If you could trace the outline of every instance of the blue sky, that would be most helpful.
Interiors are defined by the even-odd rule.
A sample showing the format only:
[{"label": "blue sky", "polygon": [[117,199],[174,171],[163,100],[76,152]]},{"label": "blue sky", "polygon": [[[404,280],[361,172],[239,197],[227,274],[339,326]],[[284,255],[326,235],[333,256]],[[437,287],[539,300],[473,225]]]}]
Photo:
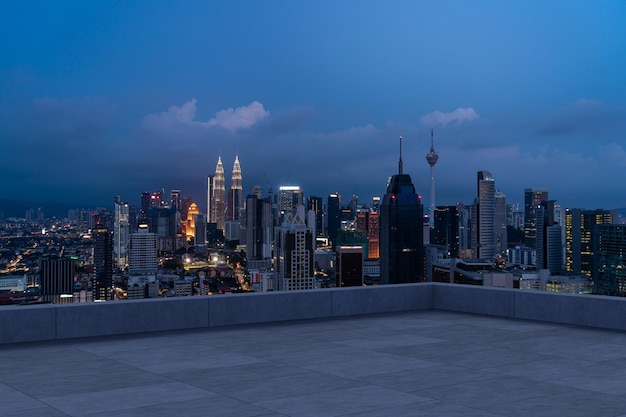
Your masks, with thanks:
[{"label": "blue sky", "polygon": [[356,192],[364,203],[385,192],[387,178],[397,171],[398,137],[403,135],[404,167],[428,207],[430,128],[435,130],[437,204],[471,203],[476,193],[476,171],[489,170],[510,203],[523,203],[523,188],[545,188],[563,207],[604,208],[626,207],[626,2],[616,1],[441,1],[310,1],[263,1],[106,1],[16,2],[4,5],[0,20],[0,121],[2,198],[60,201],[110,205],[116,193],[129,202],[138,202],[140,191],[177,188],[204,207],[206,175],[213,173],[219,155],[224,162],[228,183],[236,153],[241,161],[245,193],[257,184],[266,189],[288,183],[302,186],[306,194],[325,196],[337,190],[347,199]]}]

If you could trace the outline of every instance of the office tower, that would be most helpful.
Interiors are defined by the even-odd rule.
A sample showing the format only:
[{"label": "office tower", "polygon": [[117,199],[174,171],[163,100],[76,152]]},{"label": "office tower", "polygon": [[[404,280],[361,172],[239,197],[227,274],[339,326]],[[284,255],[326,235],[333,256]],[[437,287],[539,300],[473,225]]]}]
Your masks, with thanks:
[{"label": "office tower", "polygon": [[279,191],[277,195],[278,202],[278,209],[280,210],[280,214],[283,215],[287,212],[294,210],[300,205],[305,205],[304,193],[299,186],[294,186],[284,185],[279,187]]},{"label": "office tower", "polygon": [[185,223],[185,234],[187,241],[191,241],[195,236],[195,216],[199,214],[199,210],[198,206],[193,202],[189,207],[187,214],[187,217]]},{"label": "office tower", "polygon": [[94,250],[93,254],[94,264],[94,281],[92,286],[93,292],[93,300],[111,300],[113,267],[113,237],[111,231],[101,223],[97,223],[92,231],[92,235],[94,242]]},{"label": "office tower", "polygon": [[548,199],[548,190],[543,188],[527,188],[524,193],[524,232],[525,246],[536,250],[536,237],[537,231],[536,227],[537,219],[537,210],[542,202]]},{"label": "office tower", "polygon": [[617,224],[602,224],[596,226],[593,247],[595,267],[593,271],[593,293],[603,295],[618,296],[622,297],[626,296],[626,226]]},{"label": "office tower", "polygon": [[245,239],[248,263],[252,260],[258,261],[271,259],[273,224],[271,199],[269,197],[265,198],[261,198],[257,195],[251,194],[246,197],[246,234]]},{"label": "office tower", "polygon": [[338,258],[338,266],[337,287],[363,286],[363,248],[360,246],[340,246],[337,248]]},{"label": "office tower", "polygon": [[234,221],[238,221],[240,217],[240,211],[242,207],[242,173],[238,157],[237,155],[234,162],[231,180],[231,187],[228,194],[228,203],[227,207],[226,220]]},{"label": "office tower", "polygon": [[295,212],[291,211],[286,213],[282,224],[277,230],[275,246],[275,271],[280,290],[302,290],[315,288],[314,265],[315,237],[314,226],[306,222],[314,223],[314,215],[306,216],[304,205],[299,205]]},{"label": "office tower", "polygon": [[201,245],[206,245],[207,241],[207,223],[205,214],[199,213],[194,215],[193,219],[194,223],[194,243],[196,246]]},{"label": "office tower", "polygon": [[71,259],[52,259],[48,257],[43,257],[39,263],[39,272],[40,292],[46,301],[51,301],[58,302],[54,296],[59,296],[62,294],[72,294],[74,290],[75,261]]},{"label": "office tower", "polygon": [[403,173],[402,154],[402,139],[400,136],[400,153],[398,174],[392,176],[388,183],[386,193],[382,200],[380,214],[380,262],[381,284],[388,284],[418,282],[424,281],[423,213],[423,208],[420,197],[416,192],[410,176]]},{"label": "office tower", "polygon": [[217,225],[217,230],[224,230],[225,212],[224,213],[225,205],[225,186],[224,171],[222,163],[221,157],[218,157],[214,180],[214,206],[215,212],[214,221]]},{"label": "office tower", "polygon": [[158,265],[157,250],[157,237],[155,233],[151,233],[146,225],[140,225],[138,231],[130,235],[129,258],[129,277],[128,281],[129,287],[136,284],[141,285],[151,282],[156,282],[156,277]]},{"label": "office tower", "polygon": [[180,211],[182,202],[181,199],[181,194],[180,190],[171,190],[170,195],[170,206],[175,208],[179,213]]},{"label": "office tower", "polygon": [[555,216],[555,200],[544,200],[537,210],[536,235],[536,251],[537,269],[549,269],[551,274],[556,275],[561,273],[562,265],[562,228],[557,222]]},{"label": "office tower", "polygon": [[136,206],[131,204],[129,207],[129,233],[133,233],[137,231],[138,225],[138,220],[137,215]]},{"label": "office tower", "polygon": [[380,206],[381,198],[378,196],[374,196],[372,200],[372,210],[376,212],[380,212]]},{"label": "office tower", "polygon": [[495,213],[495,182],[491,174],[486,171],[478,171],[477,176],[477,197],[473,206],[472,221],[472,254],[474,258],[482,259],[491,261],[496,254]]},{"label": "office tower", "polygon": [[370,259],[379,259],[380,255],[380,217],[378,212],[372,210],[368,213],[367,232],[368,250],[367,257]]},{"label": "office tower", "polygon": [[323,201],[322,197],[310,196],[307,199],[307,210],[311,210],[315,213],[316,221],[316,232],[317,236],[321,236],[324,232],[324,218]]},{"label": "office tower", "polygon": [[150,196],[150,207],[153,208],[153,207],[160,208],[163,206],[163,192],[161,191],[154,191]]},{"label": "office tower", "polygon": [[351,219],[355,217],[357,213],[358,207],[359,209],[358,199],[358,195],[354,193],[350,201],[348,206]]},{"label": "office tower", "polygon": [[206,214],[208,223],[216,223],[215,218],[214,195],[214,175],[209,175],[207,179],[207,210]]},{"label": "office tower", "polygon": [[434,213],[434,222],[433,237],[432,244],[444,246],[447,248],[447,258],[457,258],[459,255],[459,214],[456,206],[436,206]]},{"label": "office tower", "polygon": [[434,129],[431,128],[431,145],[430,152],[427,154],[426,159],[430,167],[430,199],[429,218],[429,222],[430,228],[434,228],[434,222],[435,198],[435,186],[434,167],[437,162],[439,157],[437,153],[435,153],[434,146]]},{"label": "office tower", "polygon": [[466,206],[461,203],[456,207],[459,214],[459,258],[471,258],[473,230],[472,216],[474,212],[474,204]]},{"label": "office tower", "polygon": [[507,242],[508,238],[507,229],[507,214],[506,195],[499,190],[497,190],[495,194],[494,223],[494,229],[496,240],[496,254],[504,254],[507,249]]},{"label": "office tower", "polygon": [[327,234],[334,248],[335,244],[336,245],[339,232],[341,228],[341,197],[339,193],[333,193],[328,196],[327,203]]},{"label": "office tower", "polygon": [[139,223],[146,223],[148,218],[150,208],[150,204],[151,200],[149,192],[142,192],[141,195],[141,206],[139,216]]},{"label": "office tower", "polygon": [[114,217],[113,240],[114,266],[120,269],[125,269],[128,265],[128,248],[130,231],[129,218],[129,206],[127,202],[122,202],[120,196],[116,195],[114,199]]},{"label": "office tower", "polygon": [[592,277],[593,268],[593,231],[596,226],[602,224],[609,224],[616,223],[617,217],[615,211],[604,210],[600,209],[594,210],[572,209],[567,209],[565,217],[566,219],[566,271],[578,274],[583,274]]}]

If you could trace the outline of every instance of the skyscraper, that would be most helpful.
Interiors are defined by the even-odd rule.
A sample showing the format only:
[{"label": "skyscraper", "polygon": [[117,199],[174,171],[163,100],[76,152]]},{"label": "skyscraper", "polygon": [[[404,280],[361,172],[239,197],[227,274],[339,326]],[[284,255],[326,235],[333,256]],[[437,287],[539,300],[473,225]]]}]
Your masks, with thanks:
[{"label": "skyscraper", "polygon": [[214,211],[215,209],[214,221],[217,225],[217,230],[224,230],[225,214],[224,210],[225,208],[225,186],[224,171],[222,162],[221,157],[218,157],[214,180]]},{"label": "skyscraper", "polygon": [[245,239],[248,262],[253,261],[267,260],[271,259],[272,253],[272,238],[273,230],[272,207],[271,199],[269,197],[265,198],[261,198],[257,195],[251,194],[246,197],[246,234]]},{"label": "skyscraper", "polygon": [[129,219],[129,206],[127,202],[122,202],[120,196],[116,194],[114,201],[114,218],[113,241],[114,266],[120,269],[125,269],[128,265],[128,248],[130,232]]},{"label": "skyscraper", "polygon": [[402,140],[400,136],[400,153],[398,174],[392,176],[387,186],[387,191],[382,200],[380,214],[380,258],[381,284],[407,283],[424,281],[423,216],[423,208],[420,197],[416,192],[410,176],[403,173],[402,154]]},{"label": "skyscraper", "polygon": [[144,284],[148,282],[156,282],[156,277],[158,264],[157,259],[157,237],[155,233],[149,233],[147,225],[140,225],[138,232],[130,234],[129,267],[129,286],[136,284]]},{"label": "skyscraper", "polygon": [[527,188],[524,193],[524,235],[525,245],[530,248],[536,249],[537,221],[537,212],[542,202],[548,199],[548,190],[543,188]]},{"label": "skyscraper", "polygon": [[475,205],[475,233],[475,247],[472,248],[475,258],[487,260],[492,260],[496,254],[495,212],[495,181],[491,174],[487,171],[478,171],[477,176],[477,197]]},{"label": "skyscraper", "polygon": [[208,223],[216,223],[215,218],[214,195],[214,175],[209,175],[207,179],[207,210],[206,214]]},{"label": "skyscraper", "polygon": [[308,196],[307,199],[307,210],[311,210],[315,213],[316,219],[316,232],[317,236],[322,235],[324,231],[323,227],[324,223],[324,218],[323,201],[322,197]]},{"label": "skyscraper", "polygon": [[456,206],[437,206],[434,212],[434,224],[433,243],[439,245],[447,247],[447,253],[449,258],[457,258],[459,255],[459,214]]},{"label": "skyscraper", "polygon": [[328,235],[333,247],[336,245],[339,232],[341,228],[341,197],[339,193],[333,193],[328,196],[327,203],[327,231]]},{"label": "skyscraper", "polygon": [[111,299],[113,268],[113,241],[111,231],[101,223],[97,223],[92,231],[92,235],[94,240],[94,252],[93,256],[94,262],[94,281],[92,287],[94,300],[107,300]]},{"label": "skyscraper", "polygon": [[603,224],[596,226],[593,247],[595,267],[593,271],[593,282],[594,280],[593,292],[597,294],[626,297],[626,226],[617,224]]},{"label": "skyscraper", "polygon": [[555,215],[555,200],[544,200],[537,210],[536,235],[536,250],[537,268],[550,270],[551,274],[558,275],[561,271],[563,262],[561,234],[562,236],[561,226],[556,222]]},{"label": "skyscraper", "polygon": [[434,129],[431,128],[431,145],[430,152],[426,155],[426,159],[430,167],[430,198],[429,219],[429,223],[431,230],[434,226],[434,222],[435,198],[435,186],[434,167],[437,162],[439,157],[437,153],[435,153],[434,146]]},{"label": "skyscraper", "polygon": [[594,228],[598,225],[616,223],[616,212],[612,211],[599,209],[595,210],[569,209],[566,212],[566,260],[565,265],[567,271],[586,275],[592,278],[593,266],[593,236]]},{"label": "skyscraper", "polygon": [[507,249],[508,234],[507,231],[507,212],[506,195],[499,190],[495,191],[494,204],[494,230],[496,242],[496,254],[505,254]]},{"label": "skyscraper", "polygon": [[55,296],[59,296],[62,294],[72,294],[74,290],[75,261],[71,259],[54,259],[46,256],[40,260],[39,267],[40,290],[44,300],[49,301],[58,302]]},{"label": "skyscraper", "polygon": [[233,167],[231,182],[231,187],[228,196],[228,205],[227,209],[226,220],[232,220],[237,221],[240,217],[240,211],[242,207],[242,175],[241,168],[238,156],[236,156]]},{"label": "skyscraper", "polygon": [[276,249],[275,271],[279,286],[279,290],[299,290],[315,288],[314,263],[315,239],[314,224],[315,220],[313,212],[309,217],[305,212],[304,205],[299,205],[295,212],[289,211],[285,215],[282,225],[278,228],[275,245]]}]

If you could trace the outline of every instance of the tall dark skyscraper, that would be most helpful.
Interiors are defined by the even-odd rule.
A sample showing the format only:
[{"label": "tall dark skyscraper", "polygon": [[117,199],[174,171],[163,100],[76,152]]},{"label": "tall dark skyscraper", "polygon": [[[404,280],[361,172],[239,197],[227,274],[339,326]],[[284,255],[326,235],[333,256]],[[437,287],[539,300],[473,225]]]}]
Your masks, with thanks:
[{"label": "tall dark skyscraper", "polygon": [[448,247],[447,248],[448,256],[452,258],[457,258],[459,255],[459,214],[456,206],[437,206],[434,212],[434,226],[432,243]]},{"label": "tall dark skyscraper", "polygon": [[409,175],[403,173],[402,154],[402,138],[400,138],[400,153],[398,174],[392,176],[387,186],[387,191],[383,198],[380,213],[380,262],[381,284],[388,284],[418,282],[424,281],[423,211],[423,207],[420,196],[415,192],[415,188]]},{"label": "tall dark skyscraper", "polygon": [[341,227],[341,196],[337,193],[333,193],[328,196],[327,205],[327,210],[328,214],[327,219],[327,229],[328,235],[334,247],[336,243]]},{"label": "tall dark skyscraper", "polygon": [[596,266],[593,271],[593,277],[594,283],[593,292],[597,294],[623,297],[626,296],[626,259],[624,255],[626,252],[626,226],[618,224],[602,224],[595,227],[595,232],[593,249],[594,255],[594,263]]},{"label": "tall dark skyscraper", "polygon": [[96,224],[92,232],[94,243],[94,269],[93,296],[93,300],[109,300],[112,288],[113,262],[113,237],[112,233],[107,227],[100,224]]},{"label": "tall dark skyscraper", "polygon": [[308,196],[307,199],[307,210],[311,210],[315,213],[316,223],[316,235],[318,236],[322,235],[324,231],[323,226],[324,215],[323,208],[323,201],[322,197]]},{"label": "tall dark skyscraper", "polygon": [[594,210],[584,210],[575,208],[566,210],[566,271],[578,274],[583,274],[592,277],[592,273],[594,269],[593,261],[594,256],[593,251],[594,229],[599,225],[616,223],[616,212],[614,211],[600,209]]},{"label": "tall dark skyscraper", "polygon": [[524,241],[526,246],[533,249],[536,249],[537,223],[538,210],[542,202],[548,200],[548,190],[541,188],[527,188],[524,193]]}]

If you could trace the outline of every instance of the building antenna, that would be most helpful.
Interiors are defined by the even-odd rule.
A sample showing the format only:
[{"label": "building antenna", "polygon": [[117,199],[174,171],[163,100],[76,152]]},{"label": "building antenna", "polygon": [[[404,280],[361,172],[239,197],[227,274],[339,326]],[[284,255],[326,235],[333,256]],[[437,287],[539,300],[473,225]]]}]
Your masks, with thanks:
[{"label": "building antenna", "polygon": [[401,175],[403,172],[402,152],[402,136],[400,136],[399,139],[400,149],[399,166],[399,174]]}]

